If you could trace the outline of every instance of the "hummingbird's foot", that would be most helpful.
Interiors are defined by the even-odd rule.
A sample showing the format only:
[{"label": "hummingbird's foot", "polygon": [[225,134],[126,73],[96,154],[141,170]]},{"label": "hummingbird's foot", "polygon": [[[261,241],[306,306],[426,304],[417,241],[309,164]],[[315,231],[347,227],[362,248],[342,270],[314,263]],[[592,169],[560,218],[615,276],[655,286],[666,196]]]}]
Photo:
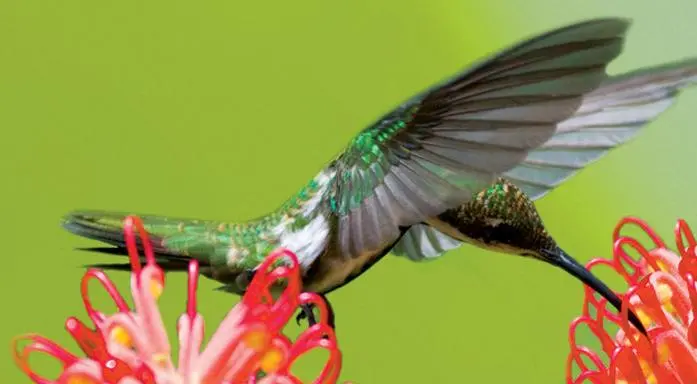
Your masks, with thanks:
[{"label": "hummingbird's foot", "polygon": [[314,305],[310,304],[302,304],[300,307],[301,311],[296,317],[296,321],[298,325],[301,325],[301,322],[306,319],[308,320],[309,328],[318,323],[317,322],[314,312]]},{"label": "hummingbird's foot", "polygon": [[[319,322],[317,320],[314,311],[315,306],[312,304],[304,304],[300,306],[301,311],[296,317],[296,321],[299,326],[302,320],[307,319],[310,328],[311,327]],[[325,295],[320,295],[325,302],[327,307],[328,313],[328,325],[335,331],[335,314],[333,309],[329,301]]]}]

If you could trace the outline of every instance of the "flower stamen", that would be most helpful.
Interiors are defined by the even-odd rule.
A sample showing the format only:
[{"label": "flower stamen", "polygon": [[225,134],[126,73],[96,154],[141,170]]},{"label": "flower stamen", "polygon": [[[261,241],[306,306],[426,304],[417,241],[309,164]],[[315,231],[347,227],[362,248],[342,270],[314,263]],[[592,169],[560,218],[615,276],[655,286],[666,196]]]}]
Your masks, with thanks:
[{"label": "flower stamen", "polygon": [[[686,223],[681,219],[675,229],[675,236],[678,254],[667,249],[665,244],[647,224],[637,218],[624,218],[617,226],[614,233],[613,259],[595,259],[587,264],[590,270],[597,265],[608,265],[618,274],[624,277],[628,285],[627,293],[623,295],[623,307],[632,308],[648,331],[648,337],[644,336],[628,325],[625,310],[620,318],[609,313],[603,302],[596,300],[587,290],[584,305],[584,315],[572,323],[570,329],[571,353],[567,362],[567,384],[581,384],[589,380],[595,383],[665,383],[672,384],[697,382],[697,342],[693,342],[695,331],[694,311],[697,307],[697,293],[693,277],[697,271],[697,257],[695,253],[695,239]],[[595,308],[596,318],[588,320],[594,334],[603,346],[602,352],[609,360],[609,366],[586,367],[581,360],[581,354],[593,361],[601,361],[599,354],[586,347],[577,344],[576,327],[580,320],[588,318],[589,308]],[[637,225],[651,238],[654,248],[646,248],[634,238],[620,236],[621,228],[629,224]],[[615,338],[610,338],[607,324],[613,324],[621,326]],[[631,258],[622,246],[629,246],[640,254],[639,260]],[[580,374],[574,375],[574,364],[580,369]]]},{"label": "flower stamen", "polygon": [[162,283],[158,281],[153,279],[150,284],[150,294],[157,300],[159,299],[163,292],[164,287]]},{"label": "flower stamen", "polygon": [[123,346],[127,348],[132,349],[134,345],[133,344],[133,340],[126,330],[121,326],[116,326],[111,329],[110,334],[110,340]]},{"label": "flower stamen", "polygon": [[[85,307],[94,324],[93,330],[74,317],[67,319],[65,326],[88,358],[79,359],[48,340],[35,335],[27,337],[32,343],[24,349],[15,351],[15,358],[20,368],[37,384],[170,384],[174,383],[211,384],[250,383],[262,372],[269,375],[259,383],[301,383],[288,371],[294,360],[310,349],[321,348],[329,351],[330,357],[316,383],[329,384],[336,383],[341,365],[341,356],[333,331],[328,325],[326,303],[316,294],[301,293],[301,270],[296,254],[284,249],[275,250],[261,263],[240,302],[232,308],[213,334],[203,350],[204,326],[203,318],[197,310],[196,296],[199,270],[197,260],[191,260],[189,264],[186,309],[177,322],[177,332],[180,345],[178,367],[173,364],[166,329],[157,303],[165,288],[164,271],[155,261],[153,251],[142,222],[136,217],[128,216],[124,222],[125,241],[131,262],[131,289],[135,309],[129,307],[112,282],[101,270],[89,270],[82,279],[81,290]],[[320,322],[307,330],[293,343],[280,332],[302,303],[314,303],[320,310]],[[58,381],[47,380],[35,374],[29,366],[27,356],[33,352],[42,352],[50,355],[62,362],[63,372]],[[94,309],[89,298],[88,282],[95,278],[115,302],[117,309],[116,313],[106,314]],[[141,267],[138,245],[143,247],[147,263]],[[273,301],[272,288],[283,288],[277,300]],[[141,246],[136,243],[136,231],[140,238]]]},{"label": "flower stamen", "polygon": [[283,352],[280,349],[272,348],[264,355],[261,361],[260,366],[261,370],[265,372],[270,373],[278,371],[284,358]]},{"label": "flower stamen", "polygon": [[65,380],[65,384],[100,384],[99,382],[95,380],[91,377],[87,375],[81,374],[75,374],[68,376]]},{"label": "flower stamen", "polygon": [[267,333],[262,331],[252,331],[243,338],[244,343],[250,348],[256,351],[261,351],[265,348],[269,341],[269,337]]}]

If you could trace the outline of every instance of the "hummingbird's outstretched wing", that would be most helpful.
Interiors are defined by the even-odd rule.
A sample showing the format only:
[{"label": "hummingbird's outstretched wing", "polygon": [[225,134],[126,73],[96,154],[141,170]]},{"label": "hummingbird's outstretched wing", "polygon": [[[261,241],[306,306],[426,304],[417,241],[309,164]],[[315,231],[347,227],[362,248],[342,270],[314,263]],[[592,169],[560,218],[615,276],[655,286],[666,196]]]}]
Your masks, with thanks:
[{"label": "hummingbird's outstretched wing", "polygon": [[354,257],[366,251],[376,250],[398,239],[401,227],[408,227],[462,203],[494,181],[495,177],[514,168],[527,157],[528,152],[551,139],[559,122],[568,118],[579,108],[583,96],[595,89],[606,79],[606,65],[621,53],[629,22],[622,19],[598,19],[555,30],[519,44],[471,67],[466,71],[410,100],[356,136],[345,151],[331,164],[330,169],[336,172],[329,204],[338,216],[338,245],[342,253]]},{"label": "hummingbird's outstretched wing", "polygon": [[[529,153],[523,162],[503,175],[520,188],[533,200],[539,199],[582,169],[603,156],[613,149],[629,141],[642,129],[673,104],[682,89],[697,82],[697,57],[654,67],[645,68],[609,78],[598,88],[584,97],[581,106],[574,115],[558,124],[555,134],[545,144]],[[448,250],[461,246],[460,242],[425,224],[418,224],[410,229],[393,248],[393,253],[418,261],[436,257]]]},{"label": "hummingbird's outstretched wing", "polygon": [[641,129],[671,106],[682,89],[697,82],[697,57],[661,66],[638,70],[610,78],[600,87],[585,97],[579,110],[570,118],[560,123],[553,137],[538,149],[530,152],[524,162],[503,175],[524,191],[530,199],[537,200],[590,164],[607,154],[611,150],[631,140]]}]

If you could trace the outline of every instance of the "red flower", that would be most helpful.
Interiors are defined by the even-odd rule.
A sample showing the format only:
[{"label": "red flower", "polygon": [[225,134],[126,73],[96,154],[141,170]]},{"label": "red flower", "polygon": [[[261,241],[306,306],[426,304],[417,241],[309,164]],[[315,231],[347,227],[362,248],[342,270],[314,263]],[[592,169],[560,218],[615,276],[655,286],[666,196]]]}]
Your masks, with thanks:
[{"label": "red flower", "polygon": [[[615,227],[613,259],[593,259],[587,266],[591,269],[599,265],[608,266],[624,278],[629,287],[623,298],[623,310],[619,316],[606,307],[606,301],[597,297],[586,287],[583,314],[572,322],[570,329],[571,352],[567,362],[567,383],[609,383],[641,383],[680,384],[697,383],[697,324],[694,320],[693,308],[697,308],[697,290],[695,284],[697,273],[697,243],[690,229],[683,220],[679,220],[675,228],[676,245],[680,256],[668,249],[665,244],[645,222],[635,218],[625,218]],[[622,228],[629,224],[636,224],[649,236],[654,244],[649,250],[634,238],[620,235]],[[578,343],[576,330],[582,324],[587,326],[600,344],[602,351],[594,351]],[[628,308],[636,312],[648,331],[648,338],[629,326],[627,319]],[[624,248],[629,246],[641,255],[639,259],[632,258]],[[613,327],[619,329],[613,338]]]},{"label": "red flower", "polygon": [[[179,319],[177,326],[180,350],[177,362],[173,361],[169,342],[162,317],[156,303],[165,286],[164,272],[156,263],[149,240],[140,220],[136,217],[127,217],[124,226],[125,237],[132,267],[131,288],[135,308],[131,310],[108,277],[101,270],[89,270],[84,275],[81,288],[84,304],[95,328],[91,329],[73,316],[66,321],[66,328],[87,357],[75,356],[46,338],[33,334],[20,337],[15,341],[15,359],[20,368],[36,383],[79,384],[166,384],[301,383],[289,370],[296,359],[308,351],[317,348],[328,349],[330,358],[314,383],[336,383],[341,367],[341,356],[334,333],[328,325],[326,303],[315,293],[302,293],[298,260],[292,252],[285,250],[275,250],[260,266],[241,301],[232,309],[218,327],[203,350],[204,320],[197,311],[196,294],[198,279],[198,265],[196,261],[190,261],[186,311]],[[300,335],[294,343],[280,333],[300,304],[314,303],[320,310],[320,321]],[[56,380],[45,379],[33,371],[28,362],[29,356],[36,351],[47,354],[62,362],[63,371]],[[113,299],[119,311],[108,316],[94,309],[89,299],[88,284],[92,278],[98,280]],[[136,245],[135,229],[140,233],[147,263],[142,267]],[[285,288],[275,302],[271,295],[271,288],[281,282]],[[29,340],[29,345],[19,348],[18,340]],[[257,381],[256,376],[263,372],[264,377]]]}]

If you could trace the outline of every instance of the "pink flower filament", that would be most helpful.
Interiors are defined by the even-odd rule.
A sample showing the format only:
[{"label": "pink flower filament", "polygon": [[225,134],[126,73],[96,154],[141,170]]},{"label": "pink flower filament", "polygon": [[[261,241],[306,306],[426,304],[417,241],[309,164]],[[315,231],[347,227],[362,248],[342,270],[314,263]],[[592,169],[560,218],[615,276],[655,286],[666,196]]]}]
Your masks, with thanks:
[{"label": "pink flower filament", "polygon": [[[37,384],[152,384],[175,383],[180,384],[301,383],[291,372],[294,363],[301,356],[315,348],[329,351],[329,358],[314,383],[336,383],[340,372],[342,358],[334,332],[327,324],[328,311],[324,299],[313,293],[302,293],[299,263],[294,253],[281,248],[271,253],[259,267],[243,298],[225,317],[203,350],[204,320],[197,310],[198,264],[194,259],[189,264],[186,309],[177,322],[179,353],[177,364],[173,362],[169,341],[157,302],[165,287],[165,273],[157,264],[146,232],[140,219],[130,215],[124,222],[125,240],[132,267],[131,286],[134,310],[129,307],[110,279],[101,270],[88,270],[83,277],[81,287],[83,302],[95,328],[90,328],[74,317],[67,319],[65,327],[87,357],[79,358],[43,336],[31,334],[17,338],[14,342],[14,361]],[[320,322],[305,331],[293,342],[280,332],[301,304],[313,303],[320,310]],[[63,371],[57,379],[48,379],[33,372],[28,358],[35,353],[47,354],[59,361]],[[95,309],[90,300],[88,284],[93,279],[97,280],[113,300],[118,310],[115,314],[107,315]],[[146,265],[141,266],[136,240],[136,230],[140,236],[145,255]],[[285,288],[275,302],[270,290],[281,282]],[[23,340],[29,343],[20,348],[19,342]],[[262,371],[264,376],[261,380],[255,379]]]}]

